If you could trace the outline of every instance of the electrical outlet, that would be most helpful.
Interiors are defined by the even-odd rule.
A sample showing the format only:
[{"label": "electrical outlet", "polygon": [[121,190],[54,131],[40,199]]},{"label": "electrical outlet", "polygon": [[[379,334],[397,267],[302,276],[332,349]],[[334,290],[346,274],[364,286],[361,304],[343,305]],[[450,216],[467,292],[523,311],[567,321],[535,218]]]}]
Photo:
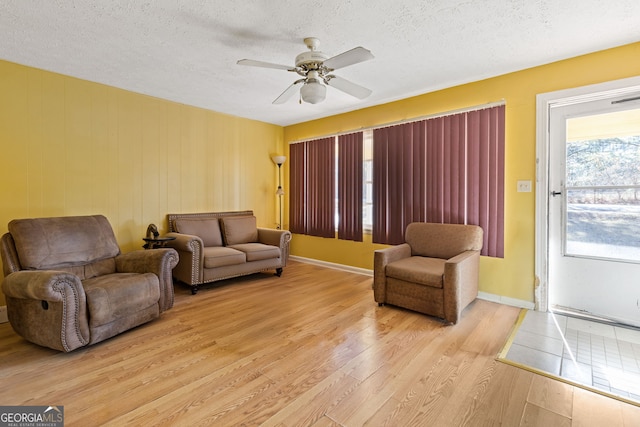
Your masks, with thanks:
[{"label": "electrical outlet", "polygon": [[529,180],[521,180],[517,181],[517,192],[531,192],[531,181]]},{"label": "electrical outlet", "polygon": [[8,322],[7,307],[5,306],[0,306],[0,323],[4,323]]}]

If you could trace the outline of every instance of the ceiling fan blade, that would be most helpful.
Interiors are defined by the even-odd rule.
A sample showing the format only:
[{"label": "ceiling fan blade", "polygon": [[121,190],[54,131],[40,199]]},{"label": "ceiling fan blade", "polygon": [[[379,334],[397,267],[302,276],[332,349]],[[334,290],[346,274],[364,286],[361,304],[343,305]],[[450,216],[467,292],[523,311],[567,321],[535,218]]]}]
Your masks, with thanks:
[{"label": "ceiling fan blade", "polygon": [[362,47],[357,47],[350,50],[337,55],[328,59],[324,61],[323,65],[332,70],[334,70],[358,63],[366,61],[374,58],[370,51]]},{"label": "ceiling fan blade", "polygon": [[328,85],[333,87],[355,97],[359,99],[363,99],[369,96],[372,92],[371,90],[340,77],[334,76],[328,76],[326,81]]},{"label": "ceiling fan blade", "polygon": [[284,65],[266,62],[248,59],[244,59],[237,61],[237,65],[242,65],[260,67],[267,68],[280,69],[288,71],[295,71],[295,67]]},{"label": "ceiling fan blade", "polygon": [[304,82],[306,80],[302,79],[299,79],[292,84],[277,98],[271,103],[274,104],[282,104],[289,100],[296,92],[297,90],[297,85]]}]

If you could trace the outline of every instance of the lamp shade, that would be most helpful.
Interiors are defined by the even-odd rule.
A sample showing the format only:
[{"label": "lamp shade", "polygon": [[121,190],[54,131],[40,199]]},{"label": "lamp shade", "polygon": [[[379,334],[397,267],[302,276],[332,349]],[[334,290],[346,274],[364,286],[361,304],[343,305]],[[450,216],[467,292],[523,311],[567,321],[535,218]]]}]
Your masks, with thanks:
[{"label": "lamp shade", "polygon": [[286,160],[286,156],[278,155],[274,155],[273,157],[272,155],[272,160],[275,164],[279,166],[283,164]]},{"label": "lamp shade", "polygon": [[314,104],[321,102],[325,99],[326,95],[326,86],[316,80],[311,80],[303,85],[300,91],[302,100],[307,103]]}]

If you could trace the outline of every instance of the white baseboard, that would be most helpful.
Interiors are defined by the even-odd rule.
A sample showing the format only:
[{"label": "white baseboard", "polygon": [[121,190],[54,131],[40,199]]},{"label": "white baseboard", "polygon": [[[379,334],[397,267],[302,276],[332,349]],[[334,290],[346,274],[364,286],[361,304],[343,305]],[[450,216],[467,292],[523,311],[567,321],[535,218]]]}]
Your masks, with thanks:
[{"label": "white baseboard", "polygon": [[6,323],[8,322],[7,307],[5,306],[0,306],[0,323]]},{"label": "white baseboard", "polygon": [[[346,265],[297,256],[289,256],[290,259],[301,262],[325,267],[365,275],[373,277],[373,270],[365,269]],[[503,296],[484,292],[479,292],[477,298],[506,305],[534,310],[535,306],[533,302],[526,301]]]},{"label": "white baseboard", "polygon": [[296,256],[289,256],[289,259],[309,264],[317,265],[339,270],[360,274],[369,276],[373,277],[373,270],[361,268],[335,263],[325,261],[302,257]]},{"label": "white baseboard", "polygon": [[484,292],[478,292],[478,298],[481,299],[506,305],[522,308],[533,310],[535,308],[535,304],[532,302],[503,296]]}]

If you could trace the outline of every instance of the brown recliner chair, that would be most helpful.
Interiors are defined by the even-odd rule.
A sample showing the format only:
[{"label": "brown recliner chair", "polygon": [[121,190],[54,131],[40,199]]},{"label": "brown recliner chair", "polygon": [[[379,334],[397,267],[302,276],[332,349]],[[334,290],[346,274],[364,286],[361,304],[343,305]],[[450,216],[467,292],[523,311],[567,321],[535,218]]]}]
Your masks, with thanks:
[{"label": "brown recliner chair", "polygon": [[21,219],[11,221],[8,226],[8,232],[2,236],[0,247],[5,278],[1,286],[6,298],[9,321],[16,332],[27,340],[40,345],[67,352],[81,347],[99,342],[156,318],[164,311],[172,307],[174,299],[171,271],[178,262],[177,252],[172,249],[138,250],[122,255],[108,220],[103,215],[87,216]]},{"label": "brown recliner chair", "polygon": [[483,243],[483,230],[479,226],[429,223],[411,223],[406,227],[404,244],[374,251],[374,299],[379,305],[388,304],[398,306],[441,318],[453,324],[457,323],[464,308],[476,298],[478,293],[479,258]]}]

